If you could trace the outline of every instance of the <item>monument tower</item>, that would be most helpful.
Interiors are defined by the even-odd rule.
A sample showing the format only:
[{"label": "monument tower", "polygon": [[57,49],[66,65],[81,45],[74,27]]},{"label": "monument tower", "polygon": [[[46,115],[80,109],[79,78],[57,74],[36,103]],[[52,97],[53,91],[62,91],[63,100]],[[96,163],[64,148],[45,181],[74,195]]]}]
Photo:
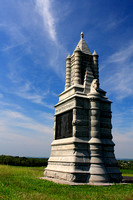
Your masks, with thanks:
[{"label": "monument tower", "polygon": [[59,96],[59,102],[55,106],[54,131],[54,139],[51,145],[51,155],[48,161],[48,165],[44,173],[45,178],[50,178],[53,180],[57,179],[67,181],[71,183],[73,182],[82,183],[102,183],[121,182],[122,178],[121,173],[118,168],[114,153],[114,145],[111,132],[112,127],[111,122],[111,101],[106,96],[106,92],[99,88],[98,55],[95,50],[92,55],[84,39],[83,33],[81,33],[81,38],[72,55],[69,54],[66,60],[66,80],[65,89]]}]

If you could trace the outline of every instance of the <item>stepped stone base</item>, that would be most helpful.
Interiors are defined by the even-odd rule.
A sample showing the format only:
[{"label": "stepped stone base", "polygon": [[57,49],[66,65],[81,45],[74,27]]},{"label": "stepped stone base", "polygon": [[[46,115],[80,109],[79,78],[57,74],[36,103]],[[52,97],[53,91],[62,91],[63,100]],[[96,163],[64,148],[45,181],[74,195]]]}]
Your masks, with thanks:
[{"label": "stepped stone base", "polygon": [[52,171],[46,170],[44,174],[45,176],[45,177],[49,178],[47,177],[54,179],[62,180],[70,182],[78,182],[76,183],[81,182],[86,183],[88,180],[90,176],[89,173],[85,172],[87,173],[80,173],[76,172],[78,173],[72,172],[70,173],[69,171],[68,173],[66,172]]},{"label": "stepped stone base", "polygon": [[116,165],[117,163],[113,154],[109,154],[112,155],[112,163],[109,167],[105,167],[104,161],[101,160],[101,157],[98,158],[96,157],[91,158],[89,154],[89,146],[88,138],[81,139],[72,137],[73,138],[62,139],[53,141],[52,146],[51,154],[50,158],[48,162],[48,165],[44,172],[45,179],[50,180],[56,182],[68,184],[73,185],[73,183],[82,184],[105,184],[114,183],[112,182],[118,183],[122,181],[122,178],[121,173]]},{"label": "stepped stone base", "polygon": [[[132,178],[132,182],[129,180],[123,181],[119,183],[101,183],[97,182],[87,183],[81,183],[83,182],[79,183],[75,182],[71,182],[59,179],[44,177],[39,178],[41,179],[51,181],[58,184],[63,184],[75,186],[78,185],[87,185],[102,186],[110,186],[118,184],[123,185],[124,184],[133,183],[133,179]],[[125,180],[124,178],[123,180]]]}]

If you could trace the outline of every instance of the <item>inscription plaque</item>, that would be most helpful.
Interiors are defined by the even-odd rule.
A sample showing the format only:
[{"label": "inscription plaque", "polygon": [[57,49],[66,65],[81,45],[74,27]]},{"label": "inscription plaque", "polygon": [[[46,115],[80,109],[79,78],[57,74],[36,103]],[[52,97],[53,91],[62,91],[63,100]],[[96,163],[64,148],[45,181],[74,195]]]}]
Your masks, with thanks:
[{"label": "inscription plaque", "polygon": [[59,139],[63,138],[72,137],[72,126],[73,112],[74,111],[70,110],[66,112],[58,115],[56,117],[56,128],[55,139]]}]

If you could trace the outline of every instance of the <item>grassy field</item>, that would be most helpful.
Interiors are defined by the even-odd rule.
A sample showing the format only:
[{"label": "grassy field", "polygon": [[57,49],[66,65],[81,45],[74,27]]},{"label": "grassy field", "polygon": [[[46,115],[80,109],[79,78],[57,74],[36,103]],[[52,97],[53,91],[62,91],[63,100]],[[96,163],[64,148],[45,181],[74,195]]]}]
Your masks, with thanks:
[{"label": "grassy field", "polygon": [[[111,199],[118,200],[133,200],[133,184],[123,185],[115,185],[106,187],[100,186],[89,186],[85,185],[81,186],[73,186],[56,184],[45,180],[40,180],[39,177],[42,177],[44,169],[41,167],[18,167],[12,166],[0,165],[0,199],[3,200],[3,199],[8,200],[21,200],[19,199],[28,200],[72,200],[70,199],[77,200],[113,200]],[[121,171],[125,174],[123,175],[133,175],[133,170],[123,170]]]}]

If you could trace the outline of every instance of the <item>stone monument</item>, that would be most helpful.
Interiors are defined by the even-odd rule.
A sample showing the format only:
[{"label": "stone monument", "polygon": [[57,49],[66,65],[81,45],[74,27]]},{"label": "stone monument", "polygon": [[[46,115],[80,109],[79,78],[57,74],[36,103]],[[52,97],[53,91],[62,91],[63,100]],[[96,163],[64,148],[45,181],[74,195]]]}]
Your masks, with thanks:
[{"label": "stone monument", "polygon": [[54,131],[54,139],[51,145],[51,154],[49,159],[47,168],[45,170],[44,175],[46,179],[57,180],[62,180],[71,183],[75,182],[92,184],[97,183],[108,183],[121,182],[122,178],[121,173],[118,168],[114,153],[114,145],[111,132],[112,127],[111,120],[111,101],[106,96],[106,92],[99,87],[98,55],[95,50],[92,55],[84,39],[83,33],[81,33],[81,38],[71,57],[70,53],[66,59],[66,80],[65,89],[59,96],[59,102],[55,106]]}]

